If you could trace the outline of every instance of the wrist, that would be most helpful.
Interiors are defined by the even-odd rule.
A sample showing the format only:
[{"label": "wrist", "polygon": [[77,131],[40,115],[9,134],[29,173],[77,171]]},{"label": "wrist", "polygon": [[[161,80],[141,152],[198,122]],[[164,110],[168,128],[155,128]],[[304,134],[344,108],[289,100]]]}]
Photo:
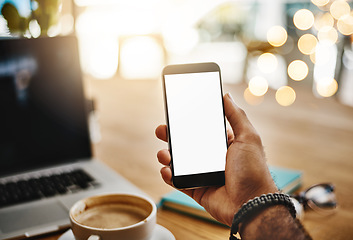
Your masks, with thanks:
[{"label": "wrist", "polygon": [[286,207],[281,205],[278,205],[265,209],[257,215],[242,224],[239,231],[241,236],[243,240],[250,239],[281,239],[312,240],[312,238],[301,224],[299,220],[293,218]]},{"label": "wrist", "polygon": [[[267,223],[271,223],[272,227],[274,227],[274,221],[280,220],[282,222],[284,221],[286,226],[289,222],[293,221],[293,219],[288,210],[285,206],[281,205],[275,205],[277,206],[272,206],[262,210],[257,214],[251,218],[248,219],[239,225],[239,233],[242,237],[244,239],[256,239],[261,236],[257,235],[262,233],[263,225]],[[279,217],[280,215],[280,219],[278,219]]]},{"label": "wrist", "polygon": [[[257,217],[262,215],[273,209],[274,206],[282,206],[286,210],[286,214],[289,214],[292,218],[292,219],[296,217],[296,212],[293,204],[289,196],[290,195],[278,193],[270,194],[264,194],[260,196],[248,201],[249,202],[243,204],[239,211],[235,214],[232,222],[231,231],[231,235],[230,239],[237,239],[234,235],[241,231],[239,229],[245,225],[245,226],[251,222]],[[262,221],[262,224],[267,224],[267,221]],[[257,226],[256,222],[255,220],[255,224],[250,224],[253,226]]]},{"label": "wrist", "polygon": [[[244,189],[243,191],[246,192],[246,196],[242,197],[244,198],[238,197],[237,198],[235,202],[234,200],[234,206],[235,206],[229,213],[227,224],[229,226],[233,225],[232,224],[233,218],[236,213],[240,210],[243,205],[244,204],[250,200],[255,198],[264,194],[273,193],[278,193],[279,191],[275,185],[274,184],[267,187],[268,188],[262,187],[264,188],[255,189],[252,191],[248,189]],[[241,199],[240,201],[238,200]]]}]

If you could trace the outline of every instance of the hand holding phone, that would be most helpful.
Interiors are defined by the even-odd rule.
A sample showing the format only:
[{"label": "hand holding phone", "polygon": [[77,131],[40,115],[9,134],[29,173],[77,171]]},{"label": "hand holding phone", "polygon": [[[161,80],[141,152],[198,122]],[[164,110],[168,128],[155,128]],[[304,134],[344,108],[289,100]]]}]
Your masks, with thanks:
[{"label": "hand holding phone", "polygon": [[217,64],[213,63],[199,63],[197,64],[171,65],[164,68],[163,73],[163,84],[168,132],[168,141],[171,158],[172,180],[174,186],[181,189],[217,185],[224,185],[224,176],[227,146],[227,137],[223,103],[223,97],[220,70]]},{"label": "hand holding phone", "polygon": [[[278,190],[267,167],[265,155],[260,137],[242,109],[236,105],[229,93],[223,97],[225,114],[232,128],[228,132],[228,145],[225,175],[225,185],[217,187],[206,187],[180,190],[184,193],[191,197],[202,206],[216,219],[221,222],[230,226],[234,215],[244,203],[253,198],[260,195],[278,191]],[[167,184],[172,185],[179,182],[178,178],[172,172],[173,165],[171,152],[165,149],[158,151],[157,157],[160,163],[164,165],[160,172],[163,179]],[[159,125],[156,130],[156,136],[165,142],[169,141],[167,127],[166,125]],[[200,136],[196,141],[201,140]],[[174,158],[174,165],[177,163]],[[174,184],[171,180],[174,177]]]}]

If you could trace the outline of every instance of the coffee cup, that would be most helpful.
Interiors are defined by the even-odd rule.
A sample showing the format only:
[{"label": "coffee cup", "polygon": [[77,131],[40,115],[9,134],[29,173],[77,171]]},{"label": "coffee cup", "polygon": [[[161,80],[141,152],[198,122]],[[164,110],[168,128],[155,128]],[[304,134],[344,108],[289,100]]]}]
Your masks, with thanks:
[{"label": "coffee cup", "polygon": [[102,240],[147,240],[151,239],[153,231],[156,225],[156,206],[154,202],[148,198],[140,195],[124,194],[109,194],[107,195],[103,195],[88,197],[77,202],[71,207],[69,215],[70,215],[71,227],[76,240],[85,240],[89,239]]}]

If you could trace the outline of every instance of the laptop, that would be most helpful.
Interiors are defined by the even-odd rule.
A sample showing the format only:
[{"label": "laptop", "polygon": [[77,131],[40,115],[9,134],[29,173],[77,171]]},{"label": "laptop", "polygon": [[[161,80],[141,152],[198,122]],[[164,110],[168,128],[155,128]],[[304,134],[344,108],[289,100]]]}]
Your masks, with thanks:
[{"label": "laptop", "polygon": [[73,36],[31,39],[0,39],[0,201],[0,239],[14,239],[31,237],[65,229],[69,227],[68,210],[78,200],[95,194],[112,193],[129,193],[146,195],[142,191],[92,156],[88,119],[87,103],[84,94],[77,39]]}]

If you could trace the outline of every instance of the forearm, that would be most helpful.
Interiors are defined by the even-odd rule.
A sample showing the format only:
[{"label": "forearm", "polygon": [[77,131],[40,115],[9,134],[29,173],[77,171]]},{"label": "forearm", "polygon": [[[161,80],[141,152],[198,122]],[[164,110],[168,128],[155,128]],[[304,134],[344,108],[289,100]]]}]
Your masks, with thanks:
[{"label": "forearm", "polygon": [[288,239],[295,240],[306,240],[311,238],[300,223],[300,222],[294,219],[293,218],[285,206],[278,205],[278,206],[269,207],[247,221],[244,222],[240,227],[240,234],[243,240],[254,239],[267,239],[276,240],[274,239],[284,240]]}]

